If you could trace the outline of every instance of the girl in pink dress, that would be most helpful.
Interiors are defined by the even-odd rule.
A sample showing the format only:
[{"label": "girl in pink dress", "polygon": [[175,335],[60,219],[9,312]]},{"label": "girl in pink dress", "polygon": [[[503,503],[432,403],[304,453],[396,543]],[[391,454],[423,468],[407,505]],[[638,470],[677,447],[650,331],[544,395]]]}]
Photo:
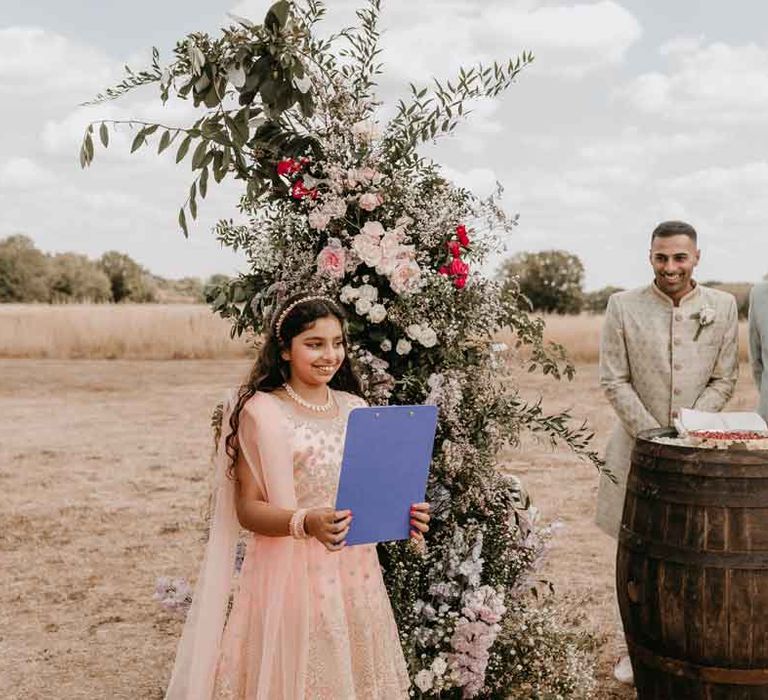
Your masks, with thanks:
[{"label": "girl in pink dress", "polygon": [[[374,545],[344,546],[354,513],[334,510],[348,411],[366,404],[349,360],[342,311],[331,298],[300,295],[289,299],[278,314],[249,378],[226,406],[218,454],[214,512],[208,544],[166,695],[167,700],[227,698],[242,700],[391,700],[408,697],[409,678]],[[234,556],[240,527],[249,531],[245,556],[228,611]],[[419,503],[411,507],[411,538],[421,541],[429,523],[429,504]]]}]

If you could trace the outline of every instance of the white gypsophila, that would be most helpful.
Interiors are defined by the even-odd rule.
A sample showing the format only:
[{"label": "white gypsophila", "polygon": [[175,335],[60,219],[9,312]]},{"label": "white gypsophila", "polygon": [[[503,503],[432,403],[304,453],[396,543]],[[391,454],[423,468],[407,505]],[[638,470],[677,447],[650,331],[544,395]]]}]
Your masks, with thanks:
[{"label": "white gypsophila", "polygon": [[387,311],[385,307],[381,304],[374,304],[368,313],[369,320],[373,323],[380,323],[385,319],[387,315]]},{"label": "white gypsophila", "polygon": [[422,693],[427,692],[432,689],[434,677],[432,672],[426,668],[417,673],[413,680],[415,685],[417,686]]},{"label": "white gypsophila", "polygon": [[338,197],[333,197],[324,204],[323,208],[327,215],[334,219],[341,218],[345,216],[347,209],[347,203],[342,199]]},{"label": "white gypsophila", "polygon": [[361,299],[365,299],[373,303],[378,299],[378,289],[374,286],[366,283],[357,288],[357,296]]},{"label": "white gypsophila", "polygon": [[380,346],[381,350],[385,352],[389,352],[392,348],[392,344],[391,340],[385,338],[385,339],[381,341]]},{"label": "white gypsophila", "polygon": [[373,305],[369,299],[360,297],[355,303],[355,310],[358,315],[365,315],[369,313]]},{"label": "white gypsophila", "polygon": [[355,288],[350,285],[345,285],[340,292],[340,301],[346,304],[351,302],[358,298],[359,294],[359,290]]},{"label": "white gypsophila", "polygon": [[404,338],[398,340],[396,347],[396,352],[400,355],[406,355],[411,352],[412,346],[411,342]]},{"label": "white gypsophila", "polygon": [[441,655],[434,659],[432,664],[431,669],[434,674],[439,677],[443,675],[446,671],[448,667],[448,664],[445,658]]}]

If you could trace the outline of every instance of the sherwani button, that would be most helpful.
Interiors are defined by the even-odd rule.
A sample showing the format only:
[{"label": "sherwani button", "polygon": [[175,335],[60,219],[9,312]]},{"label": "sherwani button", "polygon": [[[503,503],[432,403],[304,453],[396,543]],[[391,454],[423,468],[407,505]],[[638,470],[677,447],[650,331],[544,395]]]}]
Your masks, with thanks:
[{"label": "sherwani button", "polygon": [[678,387],[673,390],[673,392],[674,394],[679,396],[682,392],[682,390]]},{"label": "sherwani button", "polygon": [[675,313],[675,320],[678,321],[682,321],[683,319],[683,318],[682,314],[677,313],[676,315]]},{"label": "sherwani button", "polygon": [[675,337],[673,341],[674,345],[679,346],[681,343],[681,339],[677,337]]},{"label": "sherwani button", "polygon": [[675,363],[674,366],[674,370],[676,371],[680,371],[684,368],[683,367],[681,363]]}]

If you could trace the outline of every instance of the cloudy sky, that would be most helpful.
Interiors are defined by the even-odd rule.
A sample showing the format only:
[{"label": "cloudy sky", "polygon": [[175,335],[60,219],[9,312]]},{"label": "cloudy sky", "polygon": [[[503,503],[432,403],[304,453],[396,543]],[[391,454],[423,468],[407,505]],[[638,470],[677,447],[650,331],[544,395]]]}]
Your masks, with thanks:
[{"label": "cloudy sky", "polygon": [[[506,209],[520,214],[520,225],[508,242],[509,253],[558,248],[577,253],[585,263],[589,290],[606,285],[633,286],[648,281],[647,236],[659,220],[680,217],[694,224],[700,233],[703,256],[698,276],[701,280],[756,281],[768,272],[768,6],[758,0],[738,0],[729,4],[700,0],[608,0],[568,3],[528,0],[383,0],[383,57],[388,69],[379,95],[390,104],[410,81],[423,82],[431,76],[448,77],[463,63],[513,56],[525,49],[534,52],[536,60],[500,100],[479,104],[472,118],[454,137],[429,150],[455,180],[484,195],[497,179],[504,184]],[[136,0],[122,4],[90,0],[31,0],[12,4],[5,0],[0,11],[0,237],[23,231],[45,251],[78,251],[94,257],[109,249],[124,250],[155,273],[170,277],[232,273],[244,265],[240,257],[219,248],[209,228],[218,218],[232,216],[237,198],[235,186],[214,187],[186,241],[174,223],[191,174],[168,159],[144,150],[130,156],[128,134],[97,154],[93,168],[82,172],[76,159],[84,126],[94,118],[158,118],[167,123],[193,122],[191,107],[180,101],[161,108],[156,86],[102,108],[77,105],[120,79],[123,64],[147,66],[152,45],[167,59],[176,40],[192,30],[216,33],[231,11],[260,21],[269,3],[262,0]],[[332,0],[328,27],[345,24],[357,2]]]}]

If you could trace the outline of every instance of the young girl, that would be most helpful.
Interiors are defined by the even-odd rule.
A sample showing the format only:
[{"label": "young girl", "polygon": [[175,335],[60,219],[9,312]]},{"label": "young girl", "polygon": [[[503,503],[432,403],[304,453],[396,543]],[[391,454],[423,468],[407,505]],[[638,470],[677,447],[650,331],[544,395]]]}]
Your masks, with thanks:
[{"label": "young girl", "polygon": [[[355,514],[334,509],[347,417],[352,408],[365,405],[359,383],[348,360],[343,312],[331,298],[298,295],[287,300],[277,315],[249,379],[225,412],[218,454],[214,515],[205,556],[180,644],[166,699],[173,700],[228,698],[263,700],[392,700],[408,696],[409,679],[374,545],[345,547],[345,538]],[[251,531],[228,617],[227,610],[239,526]],[[419,503],[411,506],[411,538],[421,541],[429,523],[428,503]]]}]

